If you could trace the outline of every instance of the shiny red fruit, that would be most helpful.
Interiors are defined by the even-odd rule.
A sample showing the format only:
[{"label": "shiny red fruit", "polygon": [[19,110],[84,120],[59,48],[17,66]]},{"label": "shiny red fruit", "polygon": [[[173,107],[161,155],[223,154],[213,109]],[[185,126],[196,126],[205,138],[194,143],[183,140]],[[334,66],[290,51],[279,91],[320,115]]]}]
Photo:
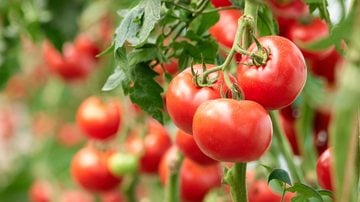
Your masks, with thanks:
[{"label": "shiny red fruit", "polygon": [[201,150],[205,154],[211,158],[219,161],[232,162],[247,162],[259,159],[265,152],[269,146],[272,138],[272,122],[266,110],[256,102],[244,100],[240,101],[222,98],[213,100],[207,101],[200,105],[194,116],[193,125],[193,134],[195,141]]},{"label": "shiny red fruit", "polygon": [[325,189],[332,190],[333,190],[332,175],[331,176],[332,170],[332,158],[331,154],[330,149],[327,149],[321,154],[317,161],[316,168],[316,172],[319,185]]},{"label": "shiny red fruit", "polygon": [[232,4],[230,0],[211,0],[211,2],[214,6],[215,7],[220,7],[231,6]]},{"label": "shiny red fruit", "polygon": [[92,96],[84,100],[79,107],[77,111],[76,118],[77,123],[79,127],[83,130],[88,137],[101,140],[109,138],[115,136],[118,130],[121,125],[121,116],[119,102],[113,101],[107,103],[103,103],[99,97]]},{"label": "shiny red fruit", "polygon": [[[257,66],[255,65],[247,65],[253,61],[249,56],[243,56],[238,66],[237,73],[237,78],[239,85],[243,91],[245,96],[245,99],[254,101],[260,104],[267,109],[279,109],[290,105],[298,96],[304,87],[307,75],[307,71],[304,58],[301,52],[294,43],[283,37],[277,36],[266,36],[258,39],[261,45],[268,50],[269,55],[264,65]],[[257,53],[258,51],[256,44],[254,43],[248,48],[248,52],[253,53]]]},{"label": "shiny red fruit", "polygon": [[[179,179],[180,183],[180,194],[182,201],[202,201],[210,189],[221,186],[221,175],[222,171],[219,165],[202,166],[196,163],[185,157],[182,163],[180,170],[180,175]],[[160,164],[159,171],[160,178],[162,183],[166,185],[169,172],[169,164],[176,154],[177,150],[176,147],[173,147],[167,151],[162,160]]]},{"label": "shiny red fruit", "polygon": [[[176,126],[180,129],[189,134],[192,134],[192,127],[193,117],[195,112],[199,105],[205,101],[222,97],[221,96],[221,91],[226,92],[227,88],[224,82],[222,73],[216,72],[209,75],[209,80],[218,77],[217,81],[210,87],[201,87],[197,86],[194,82],[194,77],[192,74],[190,67],[189,67],[174,77],[170,83],[167,90],[166,95],[166,106],[170,117]],[[195,72],[202,76],[202,65],[194,65],[193,67]],[[214,65],[207,65],[207,68],[210,69]]]},{"label": "shiny red fruit", "polygon": [[184,132],[180,130],[178,130],[176,134],[176,144],[181,152],[188,158],[197,163],[201,165],[207,165],[216,164],[217,162],[216,160],[212,159],[204,154],[200,149],[196,143],[193,136]]},{"label": "shiny red fruit", "polygon": [[129,136],[125,142],[125,146],[126,150],[134,154],[139,155],[140,159],[140,171],[147,173],[157,173],[159,164],[162,157],[166,151],[170,148],[172,144],[171,139],[168,133],[164,127],[160,123],[153,119],[149,119],[148,122],[148,127],[147,134],[143,138],[138,134],[133,134]]},{"label": "shiny red fruit", "polygon": [[[270,187],[266,181],[256,181],[255,183],[250,186],[248,193],[248,198],[249,202],[280,202],[282,198],[281,193],[277,193],[273,191],[272,191]],[[294,193],[288,192],[287,192],[284,197],[284,202],[291,202],[291,200],[295,195]]]},{"label": "shiny red fruit", "polygon": [[71,174],[74,180],[85,189],[92,192],[102,192],[109,191],[114,189],[118,186],[122,179],[111,174],[108,167],[108,160],[112,153],[115,153],[111,151],[98,151],[93,148],[89,147],[85,147],[76,153],[71,162]]}]

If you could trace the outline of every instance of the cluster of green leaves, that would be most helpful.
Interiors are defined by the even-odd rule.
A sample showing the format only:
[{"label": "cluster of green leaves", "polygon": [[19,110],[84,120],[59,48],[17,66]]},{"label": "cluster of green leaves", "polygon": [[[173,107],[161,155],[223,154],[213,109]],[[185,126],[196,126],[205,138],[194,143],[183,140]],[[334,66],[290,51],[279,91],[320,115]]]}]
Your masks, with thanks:
[{"label": "cluster of green leaves", "polygon": [[[118,64],[113,74],[110,75],[102,90],[114,90],[120,83],[125,95],[129,95],[133,103],[137,104],[145,111],[161,122],[163,121],[163,103],[161,95],[164,89],[153,79],[157,75],[152,69],[157,65],[161,65],[169,62],[169,58],[176,59],[180,70],[187,67],[192,63],[215,63],[218,47],[217,43],[208,35],[208,30],[212,25],[216,23],[219,17],[217,12],[210,6],[209,0],[193,1],[182,1],[175,3],[170,1],[150,0],[143,0],[125,14],[122,21],[115,31],[115,36],[113,45],[110,50],[114,51]],[[207,8],[210,12],[204,12]]]},{"label": "cluster of green leaves", "polygon": [[332,197],[332,192],[331,192],[327,190],[315,189],[305,184],[298,182],[296,182],[293,184],[288,173],[285,170],[277,168],[275,169],[269,168],[271,167],[264,166],[270,173],[268,177],[268,182],[269,184],[272,180],[276,180],[282,188],[284,188],[283,192],[292,192],[298,194],[291,200],[294,202],[302,202],[312,198],[322,202],[326,201],[330,201],[333,196]]}]

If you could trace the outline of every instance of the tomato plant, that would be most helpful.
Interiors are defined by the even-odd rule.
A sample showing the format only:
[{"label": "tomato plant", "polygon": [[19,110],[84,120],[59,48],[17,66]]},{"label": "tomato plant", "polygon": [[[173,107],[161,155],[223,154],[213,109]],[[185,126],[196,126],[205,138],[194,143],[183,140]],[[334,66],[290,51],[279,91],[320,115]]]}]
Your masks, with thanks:
[{"label": "tomato plant", "polygon": [[318,181],[320,186],[324,188],[329,190],[333,190],[332,175],[331,176],[332,170],[332,160],[331,151],[332,150],[328,149],[321,154],[317,161],[316,168],[316,172]]}]

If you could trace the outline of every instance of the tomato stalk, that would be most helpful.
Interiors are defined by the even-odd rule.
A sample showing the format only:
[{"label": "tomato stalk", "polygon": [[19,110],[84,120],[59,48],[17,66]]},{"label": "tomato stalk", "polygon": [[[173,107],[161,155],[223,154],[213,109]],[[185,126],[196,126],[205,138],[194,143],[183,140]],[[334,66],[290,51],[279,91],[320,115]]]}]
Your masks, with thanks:
[{"label": "tomato stalk", "polygon": [[165,201],[168,202],[179,202],[180,197],[179,192],[179,175],[183,157],[180,153],[177,153],[176,158],[171,160],[167,166],[169,166],[169,173],[167,183],[165,190]]},{"label": "tomato stalk", "polygon": [[137,201],[136,196],[136,187],[138,183],[139,177],[139,173],[135,172],[135,173],[131,175],[131,177],[130,181],[124,189],[124,193],[126,197],[128,202],[135,202]]},{"label": "tomato stalk", "polygon": [[284,157],[288,168],[294,181],[295,181],[303,183],[304,179],[303,175],[295,164],[294,161],[294,156],[290,147],[286,139],[286,137],[279,124],[279,120],[278,115],[276,111],[270,111],[270,115],[273,125],[275,140],[280,149],[281,153]]},{"label": "tomato stalk", "polygon": [[244,202],[248,201],[247,197],[246,184],[246,171],[247,163],[235,163],[233,167],[227,172],[224,178],[224,179],[231,187],[231,196],[233,201],[238,202]]}]

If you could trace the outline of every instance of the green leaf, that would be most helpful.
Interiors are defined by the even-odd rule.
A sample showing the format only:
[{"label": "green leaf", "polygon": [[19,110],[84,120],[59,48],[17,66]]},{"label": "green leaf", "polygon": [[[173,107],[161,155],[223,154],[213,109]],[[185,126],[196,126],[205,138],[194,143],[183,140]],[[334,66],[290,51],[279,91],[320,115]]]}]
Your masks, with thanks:
[{"label": "green leaf", "polygon": [[119,67],[117,67],[114,72],[110,75],[102,88],[102,91],[109,91],[114,89],[120,85],[126,78],[125,72]]},{"label": "green leaf", "polygon": [[161,0],[142,0],[139,4],[128,12],[118,27],[115,32],[115,50],[123,46],[126,41],[135,46],[137,46],[144,43],[154,28],[156,23],[160,20],[160,16]]},{"label": "green leaf", "polygon": [[323,19],[325,19],[327,23],[331,26],[331,22],[329,12],[327,6],[328,8],[328,5],[327,0],[306,0],[306,2],[309,6],[311,12],[316,11],[314,10],[318,9],[320,13],[320,17]]},{"label": "green leaf", "polygon": [[141,108],[152,116],[160,122],[163,123],[163,100],[160,94],[164,91],[159,84],[153,79],[157,74],[144,63],[138,63],[134,68],[132,72],[132,77],[133,75],[132,81],[133,81],[132,85],[125,86],[126,90],[123,92],[128,92],[130,96],[131,102],[138,104]]},{"label": "green leaf", "polygon": [[131,52],[128,55],[129,65],[134,65],[138,63],[150,61],[155,59],[158,55],[160,51],[159,49],[158,51],[158,47],[152,44],[146,47],[135,49]]},{"label": "green leaf", "polygon": [[190,29],[200,36],[206,33],[209,29],[212,26],[219,20],[219,16],[218,12],[212,12],[208,13],[202,14],[196,18],[195,19],[191,24],[191,25]]},{"label": "green leaf", "polygon": [[301,183],[296,183],[291,187],[287,188],[286,190],[294,193],[296,192],[299,197],[302,196],[308,199],[311,198],[315,198],[319,200],[319,201],[323,201],[323,200],[319,192],[311,187]]},{"label": "green leaf", "polygon": [[275,179],[285,183],[289,185],[292,185],[291,182],[289,175],[285,170],[281,169],[274,169],[270,174],[268,178],[268,182],[269,184],[271,180]]},{"label": "green leaf", "polygon": [[325,196],[329,196],[327,197],[333,198],[333,193],[331,191],[327,190],[319,190],[317,191],[321,194],[319,195]]},{"label": "green leaf", "polygon": [[273,17],[271,10],[266,6],[262,6],[259,10],[258,15],[257,25],[259,36],[273,35],[277,35],[279,32],[278,27],[276,21]]}]

